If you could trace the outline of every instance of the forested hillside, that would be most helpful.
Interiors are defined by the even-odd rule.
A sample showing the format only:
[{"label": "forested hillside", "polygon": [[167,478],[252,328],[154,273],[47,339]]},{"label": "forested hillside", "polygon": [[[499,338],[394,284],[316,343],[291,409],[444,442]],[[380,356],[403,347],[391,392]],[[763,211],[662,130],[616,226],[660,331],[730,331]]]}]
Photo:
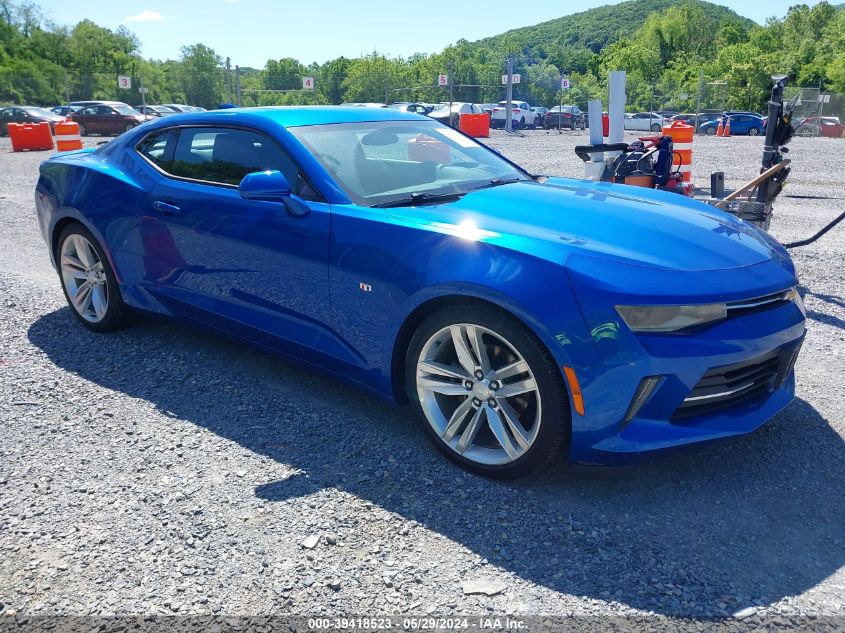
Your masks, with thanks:
[{"label": "forested hillside", "polygon": [[[473,42],[462,40],[440,52],[416,54],[407,59],[386,57],[376,51],[361,58],[337,58],[318,65],[289,57],[281,47],[262,69],[242,69],[243,105],[408,100],[443,101],[447,90],[434,87],[437,75],[452,66],[456,100],[498,101],[503,95],[500,78],[509,55],[524,79],[516,88],[515,96],[548,106],[562,98],[584,106],[589,98],[606,96],[607,72],[618,69],[629,72],[628,96],[632,108],[695,109],[700,89],[703,107],[763,108],[773,73],[788,73],[792,85],[813,86],[845,94],[845,13],[826,2],[792,7],[787,15],[760,26],[723,7],[699,0],[635,0],[589,10]],[[235,76],[222,65],[226,50],[214,50],[206,43],[185,43],[177,60],[144,60],[137,37],[124,26],[112,31],[85,19],[72,27],[49,24],[36,4],[26,0],[0,0],[0,103],[57,104],[69,99],[110,98],[139,103],[138,90],[119,91],[116,75],[131,74],[136,88],[143,81],[149,102],[186,102],[207,107],[235,99]],[[299,89],[303,75],[316,77],[316,92],[273,92]],[[572,89],[562,96],[558,89],[562,73],[570,77]]]}]

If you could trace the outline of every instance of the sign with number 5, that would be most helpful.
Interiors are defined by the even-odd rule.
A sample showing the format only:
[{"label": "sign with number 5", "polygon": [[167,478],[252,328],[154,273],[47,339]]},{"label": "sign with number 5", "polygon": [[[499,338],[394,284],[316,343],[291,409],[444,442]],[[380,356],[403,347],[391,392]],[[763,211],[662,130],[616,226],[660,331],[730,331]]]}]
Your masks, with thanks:
[{"label": "sign with number 5", "polygon": [[438,74],[438,86],[447,86],[448,84],[448,75],[444,74],[440,74],[439,76]]}]

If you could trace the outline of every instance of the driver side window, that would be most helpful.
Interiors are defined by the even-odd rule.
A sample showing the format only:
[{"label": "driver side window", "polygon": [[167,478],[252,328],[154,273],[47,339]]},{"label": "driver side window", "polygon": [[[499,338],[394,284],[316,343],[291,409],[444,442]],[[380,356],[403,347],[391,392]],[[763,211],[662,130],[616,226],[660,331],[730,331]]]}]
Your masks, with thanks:
[{"label": "driver side window", "polygon": [[[238,128],[188,127],[153,134],[139,144],[138,150],[161,169],[176,177],[222,185],[237,186],[246,174],[258,171],[277,170],[283,174],[297,195],[310,200],[320,200],[319,196],[293,161],[274,140],[256,131]],[[172,151],[165,150],[173,143]]]}]

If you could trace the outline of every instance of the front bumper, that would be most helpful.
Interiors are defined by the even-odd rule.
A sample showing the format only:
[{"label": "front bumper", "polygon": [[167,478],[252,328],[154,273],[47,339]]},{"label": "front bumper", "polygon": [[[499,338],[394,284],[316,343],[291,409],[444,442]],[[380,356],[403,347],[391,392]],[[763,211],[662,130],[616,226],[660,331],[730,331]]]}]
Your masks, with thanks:
[{"label": "front bumper", "polygon": [[[626,301],[617,300],[618,288],[578,289],[585,280],[576,269],[569,273],[599,360],[596,367],[578,368],[586,415],[573,414],[570,460],[581,464],[628,465],[690,445],[712,442],[752,432],[785,408],[794,399],[794,361],[805,334],[805,316],[794,301],[735,317],[694,332],[671,334],[633,334],[615,312],[613,306],[630,300],[632,279],[616,279],[625,288]],[[690,288],[700,289],[700,296],[686,298],[688,302],[748,298],[787,288],[797,282],[791,272],[772,262],[742,269],[704,273],[690,273]],[[633,417],[625,419],[642,379],[653,376],[660,377],[657,385]],[[641,283],[660,288],[660,272],[640,269]],[[715,284],[708,289],[707,277]],[[733,287],[732,294],[724,288]]]}]

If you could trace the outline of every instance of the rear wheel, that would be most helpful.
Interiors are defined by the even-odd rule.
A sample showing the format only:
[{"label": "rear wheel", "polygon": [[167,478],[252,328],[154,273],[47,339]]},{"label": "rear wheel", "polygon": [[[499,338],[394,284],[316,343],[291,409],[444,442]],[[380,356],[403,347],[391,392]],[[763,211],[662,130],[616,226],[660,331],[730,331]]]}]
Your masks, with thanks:
[{"label": "rear wheel", "polygon": [[115,276],[110,264],[99,244],[90,232],[80,224],[74,223],[65,228],[59,237],[57,251],[57,258],[63,291],[74,314],[80,322],[91,330],[102,332],[116,329],[126,322],[128,315],[128,309],[122,301]]},{"label": "rear wheel", "polygon": [[88,135],[88,131],[86,125],[83,123],[79,123],[79,130],[80,136],[84,136]]},{"label": "rear wheel", "polygon": [[716,131],[716,129],[712,126],[705,129],[705,134],[709,136],[711,136],[715,135]]},{"label": "rear wheel", "polygon": [[538,339],[510,315],[489,306],[459,306],[442,310],[427,319],[416,332],[410,344],[406,366],[406,386],[409,397],[418,411],[425,432],[438,449],[450,459],[468,470],[488,477],[505,479],[524,475],[559,455],[569,436],[570,420],[566,391],[555,363]]},{"label": "rear wheel", "polygon": [[660,124],[655,124],[651,125],[651,131],[656,132],[657,132],[661,131],[662,128]]},{"label": "rear wheel", "polygon": [[755,136],[759,135],[760,131],[756,128],[750,128],[748,133],[749,133],[750,136]]}]

